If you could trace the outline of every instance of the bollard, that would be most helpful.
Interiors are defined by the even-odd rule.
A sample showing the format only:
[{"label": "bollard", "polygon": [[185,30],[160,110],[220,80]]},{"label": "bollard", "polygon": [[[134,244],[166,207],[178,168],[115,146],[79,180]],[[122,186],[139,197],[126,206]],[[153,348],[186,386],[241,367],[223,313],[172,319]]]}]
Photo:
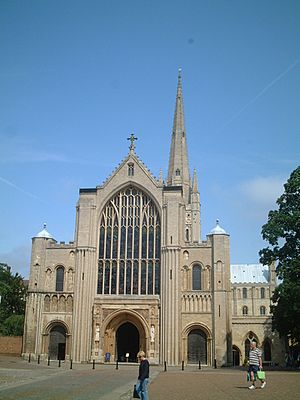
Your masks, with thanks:
[{"label": "bollard", "polygon": [[199,359],[199,369],[201,369],[201,361]]},{"label": "bollard", "polygon": [[95,369],[95,359],[93,359],[93,369]]},{"label": "bollard", "polygon": [[182,361],[182,371],[184,371],[184,361]]},{"label": "bollard", "polygon": [[118,370],[118,359],[116,362],[116,370]]},{"label": "bollard", "polygon": [[48,356],[48,364],[46,365],[50,366],[50,356]]},{"label": "bollard", "polygon": [[70,361],[70,369],[72,369],[72,358]]},{"label": "bollard", "polygon": [[215,358],[214,363],[214,368],[217,369],[217,362]]},{"label": "bollard", "polygon": [[167,364],[165,360],[164,362],[164,370],[166,373],[167,369]]},{"label": "bollard", "polygon": [[31,354],[29,352],[28,363],[32,362],[31,361]]},{"label": "bollard", "polygon": [[38,355],[38,360],[37,361],[39,365],[40,363],[40,355]]}]

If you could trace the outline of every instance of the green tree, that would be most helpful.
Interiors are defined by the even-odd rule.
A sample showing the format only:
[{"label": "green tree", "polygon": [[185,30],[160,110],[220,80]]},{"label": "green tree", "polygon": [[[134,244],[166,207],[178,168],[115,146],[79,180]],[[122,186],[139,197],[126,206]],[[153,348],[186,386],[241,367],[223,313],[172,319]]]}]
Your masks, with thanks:
[{"label": "green tree", "polygon": [[17,272],[14,276],[10,271],[11,270],[0,265],[0,334],[5,335],[19,335],[23,330],[24,319],[26,300],[26,294],[27,290],[24,284],[23,279]]},{"label": "green tree", "polygon": [[261,262],[266,265],[275,261],[277,264],[276,271],[277,275],[281,282],[276,288],[272,298],[273,304],[271,307],[273,327],[282,336],[286,336],[294,342],[300,342],[300,167],[293,171],[284,187],[284,192],[277,201],[278,209],[269,212],[268,217],[268,221],[262,228],[262,236],[270,245],[259,252]]},{"label": "green tree", "polygon": [[25,316],[23,315],[11,315],[10,317],[6,318],[0,328],[0,331],[1,335],[6,336],[22,336],[23,334],[24,322]]}]

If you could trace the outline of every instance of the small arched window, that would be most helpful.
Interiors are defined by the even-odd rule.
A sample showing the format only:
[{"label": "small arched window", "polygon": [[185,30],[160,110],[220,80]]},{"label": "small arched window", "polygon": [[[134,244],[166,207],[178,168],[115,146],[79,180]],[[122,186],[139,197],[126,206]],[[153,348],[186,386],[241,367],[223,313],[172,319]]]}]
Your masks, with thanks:
[{"label": "small arched window", "polygon": [[175,172],[176,176],[180,176],[180,170],[178,169],[177,168]]},{"label": "small arched window", "polygon": [[128,176],[134,176],[134,164],[132,163],[128,163]]},{"label": "small arched window", "polygon": [[242,312],[244,316],[247,315],[248,315],[248,307],[247,306],[243,306],[242,311]]},{"label": "small arched window", "polygon": [[189,230],[187,227],[186,232],[186,241],[189,241],[190,240],[189,235]]},{"label": "small arched window", "polygon": [[260,306],[260,315],[263,316],[266,314],[266,307],[264,306]]},{"label": "small arched window", "polygon": [[195,265],[193,268],[192,286],[192,290],[201,290],[201,266],[199,265]]},{"label": "small arched window", "polygon": [[261,288],[261,298],[265,298],[265,288]]},{"label": "small arched window", "polygon": [[56,291],[63,291],[64,285],[64,268],[63,266],[59,266],[56,270]]},{"label": "small arched window", "polygon": [[246,299],[247,297],[247,288],[243,288],[243,298]]}]

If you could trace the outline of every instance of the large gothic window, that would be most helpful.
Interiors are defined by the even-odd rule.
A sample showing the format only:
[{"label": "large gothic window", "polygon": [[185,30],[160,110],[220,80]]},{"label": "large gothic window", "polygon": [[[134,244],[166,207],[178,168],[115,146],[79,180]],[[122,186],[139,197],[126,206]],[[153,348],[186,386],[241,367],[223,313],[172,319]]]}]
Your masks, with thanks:
[{"label": "large gothic window", "polygon": [[97,294],[151,295],[160,293],[160,219],[158,211],[154,203],[150,197],[139,189],[129,186],[118,193],[106,204],[100,218],[99,253]]}]

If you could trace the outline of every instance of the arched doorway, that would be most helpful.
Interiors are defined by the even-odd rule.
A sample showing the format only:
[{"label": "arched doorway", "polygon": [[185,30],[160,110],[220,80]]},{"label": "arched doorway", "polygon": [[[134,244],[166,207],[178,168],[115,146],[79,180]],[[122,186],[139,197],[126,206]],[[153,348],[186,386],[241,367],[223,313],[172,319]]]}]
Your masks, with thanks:
[{"label": "arched doorway", "polygon": [[201,364],[207,364],[207,337],[205,333],[201,330],[199,329],[194,329],[189,333],[188,338],[188,363],[192,363],[190,364],[201,362]]},{"label": "arched doorway", "polygon": [[239,348],[237,346],[233,346],[232,349],[232,354],[233,366],[239,366],[240,364],[240,353],[241,355]]},{"label": "arched doorway", "polygon": [[66,349],[66,329],[61,325],[56,325],[51,329],[50,334],[50,336],[48,352],[50,359],[58,359],[63,360],[65,359]]},{"label": "arched doorway", "polygon": [[[139,332],[135,325],[129,322],[126,322],[119,327],[116,333],[117,360],[120,362],[124,362],[128,360],[130,362],[137,362],[137,357],[136,357],[140,347],[140,343]],[[127,353],[130,355],[126,358]]]},{"label": "arched doorway", "polygon": [[269,339],[266,339],[263,345],[263,349],[264,361],[267,362],[271,362],[272,359],[271,354],[271,344]]}]

